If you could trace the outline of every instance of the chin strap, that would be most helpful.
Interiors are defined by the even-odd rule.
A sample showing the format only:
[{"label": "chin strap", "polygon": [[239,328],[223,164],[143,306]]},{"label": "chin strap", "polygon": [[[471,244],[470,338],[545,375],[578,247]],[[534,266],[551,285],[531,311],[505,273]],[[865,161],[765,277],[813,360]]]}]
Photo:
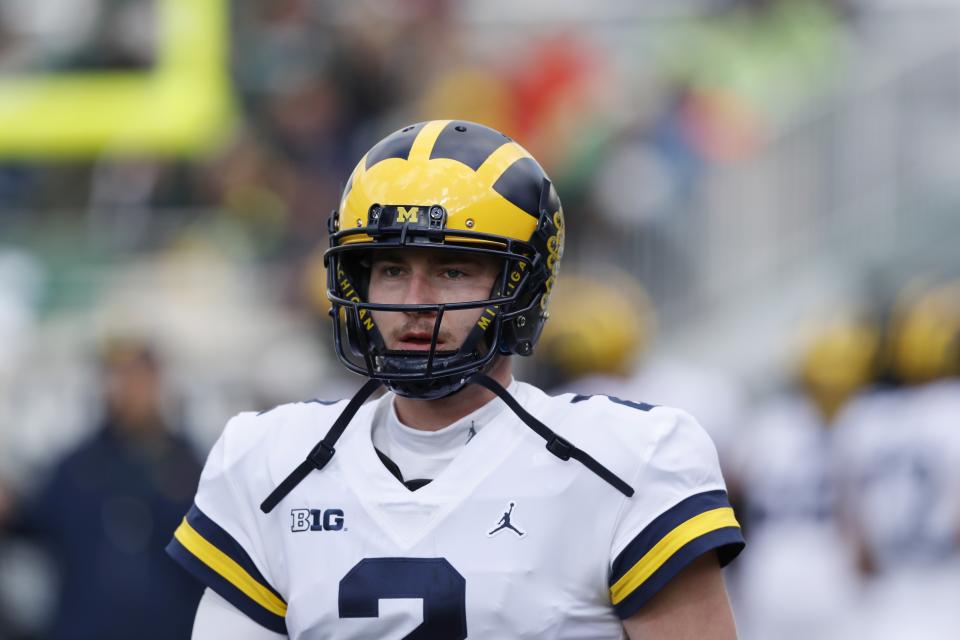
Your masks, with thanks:
[{"label": "chin strap", "polygon": [[557,434],[524,409],[510,393],[493,379],[483,373],[478,373],[469,379],[468,383],[479,384],[495,394],[530,428],[546,441],[546,449],[561,460],[566,461],[572,458],[579,461],[591,471],[622,493],[627,497],[631,497],[634,493],[634,489],[588,454]]},{"label": "chin strap", "polygon": [[329,462],[335,453],[334,445],[341,436],[350,422],[367,398],[382,384],[380,380],[369,379],[353,397],[322,440],[313,448],[304,461],[293,470],[269,495],[260,506],[261,511],[268,513],[314,470],[322,470]]}]

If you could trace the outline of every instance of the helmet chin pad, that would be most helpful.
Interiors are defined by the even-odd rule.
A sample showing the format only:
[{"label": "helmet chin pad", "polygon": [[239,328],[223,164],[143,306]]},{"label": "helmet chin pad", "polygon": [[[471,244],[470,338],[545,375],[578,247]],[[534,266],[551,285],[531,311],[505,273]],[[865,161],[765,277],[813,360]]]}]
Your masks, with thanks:
[{"label": "helmet chin pad", "polygon": [[444,376],[426,380],[386,380],[385,385],[398,396],[426,400],[434,400],[450,396],[462,390],[466,384],[466,379],[461,376]]},{"label": "helmet chin pad", "polygon": [[[404,397],[428,400],[446,397],[458,392],[465,386],[469,378],[479,372],[489,368],[486,358],[477,361],[477,366],[466,371],[448,375],[441,374],[425,378],[413,379],[406,377],[421,374],[426,371],[429,357],[429,351],[395,351],[391,350],[378,357],[378,373],[386,386],[396,394]],[[432,366],[441,372],[448,368],[447,362],[455,362],[460,354],[460,351],[438,351],[434,353]]]}]

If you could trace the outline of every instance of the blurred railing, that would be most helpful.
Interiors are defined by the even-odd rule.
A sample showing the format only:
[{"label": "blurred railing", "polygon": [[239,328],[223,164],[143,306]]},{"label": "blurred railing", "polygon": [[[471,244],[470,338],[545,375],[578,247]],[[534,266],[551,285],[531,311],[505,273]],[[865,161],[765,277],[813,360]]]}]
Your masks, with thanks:
[{"label": "blurred railing", "polygon": [[[645,269],[652,289],[667,293],[659,303],[661,315],[672,321],[702,317],[736,299],[735,305],[775,284],[780,285],[814,270],[835,269],[838,277],[866,270],[900,268],[905,272],[960,267],[960,141],[960,43],[950,42],[889,68],[877,69],[859,82],[846,87],[770,141],[762,152],[744,161],[710,168],[697,203],[699,211],[689,229],[687,254],[693,274],[680,282],[670,270]],[[639,264],[657,239],[636,235],[634,260]]]}]

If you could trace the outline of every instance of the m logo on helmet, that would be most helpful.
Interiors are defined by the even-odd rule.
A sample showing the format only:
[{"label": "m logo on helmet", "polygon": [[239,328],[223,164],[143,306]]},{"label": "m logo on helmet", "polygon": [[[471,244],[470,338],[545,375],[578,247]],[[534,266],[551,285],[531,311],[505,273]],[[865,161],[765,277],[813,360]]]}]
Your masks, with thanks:
[{"label": "m logo on helmet", "polygon": [[401,206],[397,208],[396,223],[402,223],[407,222],[418,223],[419,207],[405,207]]}]

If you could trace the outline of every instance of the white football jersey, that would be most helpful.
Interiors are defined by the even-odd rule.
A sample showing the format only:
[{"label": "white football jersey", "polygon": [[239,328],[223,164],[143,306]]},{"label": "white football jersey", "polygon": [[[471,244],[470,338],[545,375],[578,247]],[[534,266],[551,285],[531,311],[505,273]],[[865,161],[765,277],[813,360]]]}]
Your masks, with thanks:
[{"label": "white football jersey", "polygon": [[770,526],[786,530],[797,526],[820,525],[832,527],[838,510],[836,488],[830,463],[832,434],[812,402],[800,395],[784,395],[764,404],[751,418],[740,442],[732,468],[743,487],[746,511],[741,513],[754,532]]},{"label": "white football jersey", "polygon": [[737,577],[740,630],[744,639],[821,640],[844,637],[843,628],[855,601],[858,585],[853,553],[842,534],[837,517],[838,509],[836,485],[830,466],[832,433],[811,401],[797,393],[774,398],[759,409],[744,431],[734,464],[730,467],[743,491],[744,506],[739,515],[746,520],[751,543],[751,552],[740,565]]},{"label": "white football jersey", "polygon": [[960,433],[957,427],[957,417],[960,413],[960,383],[949,381],[919,387],[871,392],[855,399],[839,417],[837,429],[837,466],[842,471],[846,497],[851,509],[851,515],[880,570],[890,570],[909,565],[937,566],[957,554],[960,529]]},{"label": "white football jersey", "polygon": [[599,393],[626,398],[642,398],[656,404],[680,407],[694,416],[708,433],[718,450],[721,462],[725,465],[739,442],[739,430],[745,421],[746,405],[745,394],[733,377],[720,371],[715,371],[704,365],[663,358],[657,358],[644,363],[638,372],[629,378],[607,375],[590,375],[563,385],[558,391],[575,391],[581,393]]},{"label": "white football jersey", "polygon": [[713,443],[691,416],[674,409],[620,401],[601,396],[550,396],[521,382],[515,397],[528,411],[631,485],[636,492],[630,499],[575,460],[562,461],[545,449],[545,443],[505,406],[434,480],[416,491],[409,491],[380,461],[371,441],[371,424],[379,403],[391,402],[391,393],[361,408],[336,446],[336,454],[324,469],[312,472],[268,515],[258,505],[314,447],[347,404],[314,402],[285,405],[260,415],[241,414],[230,421],[206,462],[194,506],[174,535],[167,551],[195,576],[263,626],[294,638],[356,638],[458,640],[464,638],[622,638],[621,619],[632,615],[695,557],[714,549],[724,565],[743,547],[739,526],[729,506]]},{"label": "white football jersey", "polygon": [[856,636],[877,640],[910,637],[938,640],[954,639],[960,637],[960,552],[960,431],[956,428],[960,411],[960,383],[954,379],[911,388],[874,391],[854,400],[841,416],[838,434],[837,466],[844,474],[850,516],[879,571],[865,586],[863,601],[855,613]]}]

